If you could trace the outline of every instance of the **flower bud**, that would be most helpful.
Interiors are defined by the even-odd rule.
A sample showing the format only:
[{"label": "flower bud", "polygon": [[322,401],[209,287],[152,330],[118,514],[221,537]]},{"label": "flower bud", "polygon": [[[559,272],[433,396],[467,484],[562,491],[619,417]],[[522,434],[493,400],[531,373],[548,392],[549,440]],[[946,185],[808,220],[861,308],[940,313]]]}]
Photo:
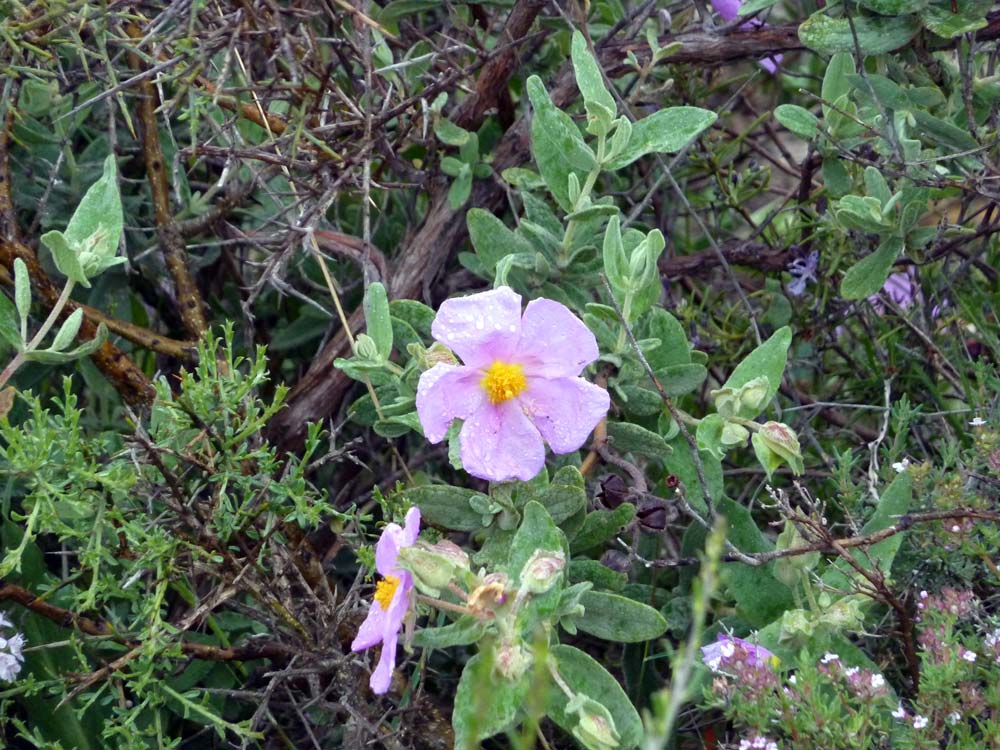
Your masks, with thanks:
[{"label": "flower bud", "polygon": [[740,424],[730,421],[726,421],[722,429],[720,441],[723,445],[729,447],[745,445],[746,441],[749,436],[749,432],[747,428]]},{"label": "flower bud", "polygon": [[521,573],[521,589],[537,595],[546,593],[556,584],[566,563],[565,556],[562,551],[536,550],[523,567]]},{"label": "flower bud", "polygon": [[399,563],[413,574],[415,584],[422,593],[435,597],[439,596],[440,590],[464,573],[469,572],[469,557],[461,548],[449,541],[444,540],[432,545],[421,542],[409,547],[404,547],[399,550]]},{"label": "flower bud", "polygon": [[714,399],[715,411],[724,418],[738,416],[740,401],[738,391],[732,388],[725,387],[720,389],[712,390],[710,394]]},{"label": "flower bud", "polygon": [[572,730],[572,734],[589,750],[611,750],[619,746],[620,740],[613,718],[606,707],[585,695],[576,694],[569,702],[566,707],[566,714],[577,714],[578,722]]},{"label": "flower bud", "polygon": [[379,355],[376,343],[368,334],[363,333],[358,335],[355,341],[354,348],[355,353],[359,358],[367,360],[375,360],[379,359]]},{"label": "flower bud", "polygon": [[769,379],[765,376],[760,376],[749,381],[741,387],[738,394],[741,413],[749,418],[758,414],[763,408],[765,404],[770,385]]},{"label": "flower bud", "polygon": [[760,430],[753,435],[752,440],[753,446],[758,459],[770,477],[774,470],[783,462],[787,463],[797,475],[804,472],[803,460],[798,440],[794,431],[786,425],[772,421],[764,424]]},{"label": "flower bud", "polygon": [[532,664],[532,657],[531,653],[520,640],[503,639],[499,641],[495,649],[493,671],[497,676],[510,681],[518,680]]}]

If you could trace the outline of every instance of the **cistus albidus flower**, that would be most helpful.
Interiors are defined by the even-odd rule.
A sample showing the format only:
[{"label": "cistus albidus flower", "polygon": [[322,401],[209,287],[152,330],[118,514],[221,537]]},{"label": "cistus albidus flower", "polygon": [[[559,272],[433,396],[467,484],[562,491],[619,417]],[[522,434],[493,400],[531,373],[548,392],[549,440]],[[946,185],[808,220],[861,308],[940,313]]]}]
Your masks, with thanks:
[{"label": "cistus albidus flower", "polygon": [[368,614],[351,646],[353,652],[364,650],[380,643],[382,647],[378,663],[370,678],[370,687],[375,694],[385,694],[388,690],[395,665],[398,635],[412,602],[413,578],[410,572],[398,567],[399,550],[414,545],[418,536],[421,518],[419,508],[413,507],[406,514],[404,528],[393,522],[385,527],[376,546],[376,570],[382,578],[377,582],[374,597]]},{"label": "cistus albidus flower", "polygon": [[777,665],[778,659],[766,648],[749,642],[743,639],[731,636],[725,633],[719,633],[715,642],[701,648],[703,661],[712,671],[721,671],[738,663],[754,668],[769,668]]},{"label": "cistus albidus flower", "polygon": [[566,306],[542,297],[531,301],[521,316],[521,297],[507,286],[494,290],[445,301],[441,306],[432,327],[433,337],[453,350],[462,361],[461,365],[438,364],[421,375],[415,404],[426,438],[434,444],[444,439],[454,419],[464,420],[459,436],[461,462],[469,474],[490,481],[530,480],[543,469],[546,442],[557,455],[577,451],[607,412],[611,401],[606,391],[578,376],[599,354],[595,336]]},{"label": "cistus albidus flower", "polygon": [[[711,0],[712,6],[720,15],[727,22],[736,20],[739,16],[739,11],[743,4],[743,0]],[[779,54],[772,57],[766,58],[759,61],[761,66],[771,74],[775,74],[783,56]],[[752,20],[739,27],[745,29],[766,26],[762,21],[756,20]]]}]

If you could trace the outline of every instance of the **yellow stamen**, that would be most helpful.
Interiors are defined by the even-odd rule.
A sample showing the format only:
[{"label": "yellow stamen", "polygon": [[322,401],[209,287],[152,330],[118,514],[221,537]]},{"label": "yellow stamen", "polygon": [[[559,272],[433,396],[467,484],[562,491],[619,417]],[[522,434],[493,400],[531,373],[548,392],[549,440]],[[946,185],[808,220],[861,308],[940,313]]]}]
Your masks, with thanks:
[{"label": "yellow stamen", "polygon": [[527,388],[527,382],[522,366],[517,364],[511,364],[495,361],[486,372],[481,382],[482,386],[486,391],[492,404],[499,404],[505,402],[520,395]]},{"label": "yellow stamen", "polygon": [[374,600],[380,605],[383,610],[387,610],[400,583],[400,578],[390,575],[377,582],[374,596]]}]

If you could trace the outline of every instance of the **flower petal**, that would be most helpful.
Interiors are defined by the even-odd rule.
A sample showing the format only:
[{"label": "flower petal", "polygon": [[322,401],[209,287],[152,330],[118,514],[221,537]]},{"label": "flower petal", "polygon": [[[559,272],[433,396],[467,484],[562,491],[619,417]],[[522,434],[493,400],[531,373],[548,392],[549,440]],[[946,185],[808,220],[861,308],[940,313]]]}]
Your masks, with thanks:
[{"label": "flower petal", "polygon": [[397,560],[400,547],[407,545],[402,544],[403,530],[397,523],[390,523],[383,530],[379,540],[376,545],[376,570],[382,577],[393,575],[397,567]]},{"label": "flower petal", "polygon": [[563,304],[546,298],[540,298],[529,302],[521,323],[521,337],[515,358],[518,363],[523,365],[527,374],[543,377],[578,376],[585,366],[597,359],[599,351],[595,336],[584,323]]},{"label": "flower petal", "polygon": [[357,634],[351,645],[351,650],[355,652],[364,650],[382,641],[385,623],[385,613],[377,602],[373,601],[366,618],[358,630]]},{"label": "flower petal", "polygon": [[432,327],[433,337],[455,351],[465,364],[472,367],[486,367],[496,360],[508,360],[515,348],[521,332],[521,297],[507,286],[490,291],[447,300],[440,307]]},{"label": "flower petal", "polygon": [[413,506],[408,511],[405,517],[401,541],[401,546],[411,546],[415,543],[420,531],[421,517],[421,513],[419,507]]},{"label": "flower petal", "polygon": [[416,402],[417,412],[426,438],[432,443],[437,443],[444,439],[451,424],[454,419],[465,419],[478,408],[487,395],[480,383],[483,376],[480,371],[472,368],[442,364],[438,364],[422,374],[418,384]]},{"label": "flower petal", "polygon": [[773,75],[777,72],[780,63],[782,59],[782,55],[779,54],[772,57],[762,59],[758,62],[763,68]]},{"label": "flower petal", "polygon": [[393,671],[395,667],[397,644],[398,638],[396,633],[384,638],[378,663],[370,678],[370,687],[375,694],[381,695],[386,693],[390,687]]},{"label": "flower petal", "polygon": [[744,1],[740,0],[711,0],[712,7],[719,13],[723,20],[727,21],[731,21],[738,17],[740,9]]},{"label": "flower petal", "polygon": [[497,405],[487,402],[466,420],[460,433],[461,460],[466,471],[474,476],[491,481],[530,480],[538,474],[544,465],[545,453],[542,437],[523,412],[517,398]]},{"label": "flower petal", "polygon": [[607,391],[581,378],[573,377],[554,378],[531,378],[525,391],[519,399],[526,414],[555,453],[562,454],[577,450],[583,445],[594,428],[608,412],[610,401]]}]

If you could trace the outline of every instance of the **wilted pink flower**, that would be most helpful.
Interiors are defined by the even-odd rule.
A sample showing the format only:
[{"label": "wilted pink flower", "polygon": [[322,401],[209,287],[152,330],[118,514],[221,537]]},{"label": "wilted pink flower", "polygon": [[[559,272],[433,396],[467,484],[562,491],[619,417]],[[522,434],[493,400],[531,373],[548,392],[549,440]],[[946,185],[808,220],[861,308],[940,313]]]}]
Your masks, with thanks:
[{"label": "wilted pink flower", "polygon": [[414,506],[406,514],[404,528],[393,522],[385,527],[376,546],[376,570],[383,577],[377,584],[372,604],[368,614],[351,646],[353,652],[360,651],[381,643],[382,648],[378,664],[370,679],[370,686],[375,694],[384,694],[388,690],[395,665],[398,634],[412,602],[413,578],[409,572],[398,567],[397,559],[401,548],[412,546],[416,542],[420,525],[420,510]]},{"label": "wilted pink flower", "polygon": [[435,338],[455,351],[464,365],[438,364],[421,375],[415,404],[426,438],[434,444],[444,439],[453,419],[465,420],[459,436],[462,465],[473,476],[492,481],[531,480],[544,467],[545,441],[557,455],[579,450],[611,405],[607,391],[578,377],[584,368],[599,356],[595,336],[566,306],[543,297],[531,301],[521,316],[521,297],[506,286],[495,290],[443,302],[431,329]]},{"label": "wilted pink flower", "polygon": [[[711,0],[712,5],[715,9],[725,21],[732,21],[738,18],[740,9],[744,0]],[[760,65],[772,74],[776,73],[778,65],[783,57],[779,54],[771,57],[760,60]],[[766,26],[763,22],[755,19],[743,24],[740,28],[742,29]]]}]

